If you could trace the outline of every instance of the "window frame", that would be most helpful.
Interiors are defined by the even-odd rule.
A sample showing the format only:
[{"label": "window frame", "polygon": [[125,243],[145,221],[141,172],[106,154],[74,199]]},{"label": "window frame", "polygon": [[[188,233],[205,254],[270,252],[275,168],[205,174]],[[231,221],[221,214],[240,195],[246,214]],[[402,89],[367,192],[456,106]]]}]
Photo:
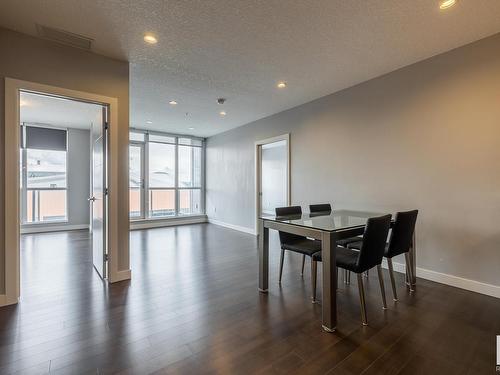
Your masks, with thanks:
[{"label": "window frame", "polygon": [[[68,176],[68,167],[70,147],[69,140],[69,128],[53,126],[48,124],[40,124],[24,122],[20,124],[20,126],[23,132],[22,144],[20,144],[21,154],[21,176],[22,180],[20,188],[20,221],[22,226],[45,226],[55,224],[65,224],[69,223],[70,212],[69,205],[69,198],[70,182]],[[66,133],[65,169],[66,187],[62,188],[28,188],[27,153],[28,149],[25,147],[26,137],[26,126],[62,130]],[[65,217],[66,218],[48,221],[38,221],[28,222],[27,201],[27,195],[28,191],[65,191]]]},{"label": "window frame", "polygon": [[[144,134],[144,141],[135,140],[129,141],[129,146],[136,145],[143,145],[143,156],[142,171],[143,181],[141,194],[142,198],[141,206],[142,210],[140,217],[129,217],[130,221],[137,222],[144,221],[165,220],[176,219],[184,217],[197,217],[205,215],[205,168],[206,146],[204,138],[191,136],[187,135],[137,129],[133,128],[129,130],[132,133],[140,133]],[[149,174],[149,147],[150,143],[160,143],[174,145],[175,149],[174,164],[175,168],[174,187],[150,187]],[[201,148],[200,186],[184,187],[179,187],[179,146],[197,148]],[[150,208],[150,190],[174,190],[175,214],[170,216],[152,216]],[[180,211],[180,190],[200,190],[200,212],[191,214],[182,214]],[[179,144],[180,138],[185,138],[200,141],[200,145],[193,145]],[[174,142],[162,142],[158,140],[150,141],[150,135],[155,136],[174,138]]]}]

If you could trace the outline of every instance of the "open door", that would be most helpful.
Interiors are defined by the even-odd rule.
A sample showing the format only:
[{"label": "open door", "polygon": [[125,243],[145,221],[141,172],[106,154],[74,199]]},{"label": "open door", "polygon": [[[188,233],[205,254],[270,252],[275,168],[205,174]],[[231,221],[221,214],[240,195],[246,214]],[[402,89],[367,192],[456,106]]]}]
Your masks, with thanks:
[{"label": "open door", "polygon": [[93,264],[100,277],[104,279],[107,277],[107,167],[107,138],[108,108],[103,105],[102,112],[102,120],[92,124],[91,135],[91,152],[92,156],[91,169],[92,169],[91,176],[91,196],[89,199],[91,206],[91,224]]},{"label": "open door", "polygon": [[273,216],[275,212],[275,208],[290,205],[290,161],[289,134],[280,136],[255,142],[256,172],[256,223],[255,230],[257,231],[259,218],[265,216]]},{"label": "open door", "polygon": [[276,207],[288,206],[288,147],[286,139],[278,141],[264,144],[260,146],[259,150],[260,154],[260,187],[259,191],[260,201],[260,215],[274,215]]}]

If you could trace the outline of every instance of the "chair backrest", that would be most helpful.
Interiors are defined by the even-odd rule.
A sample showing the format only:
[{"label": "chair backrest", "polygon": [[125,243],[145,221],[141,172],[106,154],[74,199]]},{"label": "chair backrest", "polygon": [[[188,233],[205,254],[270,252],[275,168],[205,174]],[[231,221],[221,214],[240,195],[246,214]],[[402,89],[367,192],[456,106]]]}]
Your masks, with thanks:
[{"label": "chair backrest", "polygon": [[359,253],[357,267],[358,265],[359,272],[363,272],[377,265],[381,264],[384,254],[387,238],[391,223],[391,214],[368,219],[363,237],[362,245]]},{"label": "chair backrest", "polygon": [[[280,217],[284,218],[288,217],[295,218],[293,217],[300,218],[302,214],[301,206],[291,206],[287,207],[279,207],[275,208],[276,217]],[[282,245],[286,243],[292,243],[296,241],[305,239],[307,237],[300,236],[293,234],[279,231],[280,242]]]},{"label": "chair backrest", "polygon": [[310,213],[327,212],[331,212],[332,210],[332,208],[330,204],[328,203],[326,204],[314,204],[309,206],[310,212]]},{"label": "chair backrest", "polygon": [[390,259],[394,256],[408,252],[412,244],[413,236],[418,213],[418,210],[411,210],[413,211],[399,212],[396,214],[395,221],[390,237],[387,255]]},{"label": "chair backrest", "polygon": [[275,208],[275,212],[277,217],[291,216],[294,215],[301,215],[302,211],[301,206],[290,206],[286,207],[279,207]]}]

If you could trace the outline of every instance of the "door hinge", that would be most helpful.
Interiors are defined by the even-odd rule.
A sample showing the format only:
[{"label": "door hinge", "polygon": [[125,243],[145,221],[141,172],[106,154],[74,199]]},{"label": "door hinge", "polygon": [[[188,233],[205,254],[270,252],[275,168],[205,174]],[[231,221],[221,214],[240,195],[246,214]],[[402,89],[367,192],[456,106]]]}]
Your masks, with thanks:
[{"label": "door hinge", "polygon": [[108,195],[109,191],[108,193],[108,188],[105,188],[104,190],[104,194],[107,195]]},{"label": "door hinge", "polygon": [[109,128],[109,122],[106,121],[104,124],[105,131],[106,130],[110,129]]},{"label": "door hinge", "polygon": [[104,261],[109,261],[109,254],[104,254]]}]

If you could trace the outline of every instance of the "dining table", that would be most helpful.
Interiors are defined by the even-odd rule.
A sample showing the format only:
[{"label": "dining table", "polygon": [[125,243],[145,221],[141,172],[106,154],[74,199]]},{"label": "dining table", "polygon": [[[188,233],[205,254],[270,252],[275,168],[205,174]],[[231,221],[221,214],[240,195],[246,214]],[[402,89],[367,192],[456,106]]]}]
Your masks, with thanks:
[{"label": "dining table", "polygon": [[[259,224],[258,233],[259,273],[259,292],[268,293],[269,287],[269,233],[270,229],[302,236],[316,240],[321,241],[322,261],[322,328],[328,332],[335,332],[337,325],[337,280],[336,255],[337,241],[357,236],[363,235],[368,219],[380,216],[388,213],[373,212],[344,209],[314,213],[305,213],[298,215],[285,216],[261,215],[258,220]],[[411,280],[407,271],[406,282],[413,291],[416,285],[416,245],[414,233],[410,254],[410,266],[413,270]]]}]

